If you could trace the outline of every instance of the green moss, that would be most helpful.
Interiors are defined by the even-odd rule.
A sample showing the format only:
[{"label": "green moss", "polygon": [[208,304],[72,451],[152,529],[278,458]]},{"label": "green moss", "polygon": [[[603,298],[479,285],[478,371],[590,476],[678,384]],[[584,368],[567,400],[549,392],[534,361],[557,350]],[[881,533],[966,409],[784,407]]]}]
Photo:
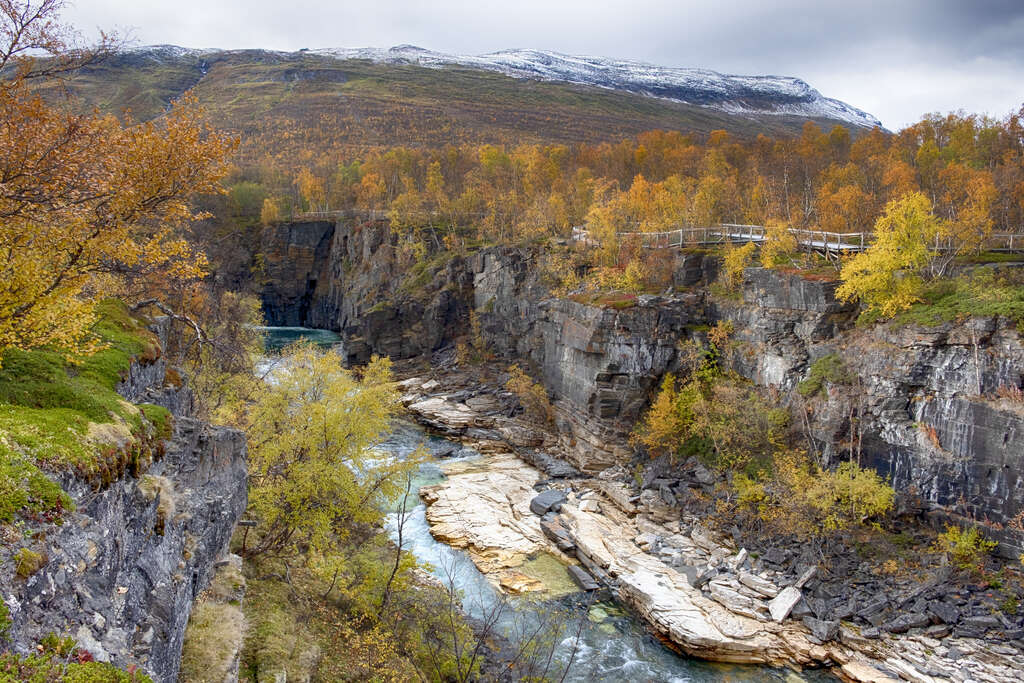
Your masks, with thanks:
[{"label": "green moss", "polygon": [[93,330],[102,348],[90,356],[68,359],[53,350],[7,350],[0,362],[0,520],[10,522],[19,514],[57,522],[62,512],[72,507],[69,497],[43,473],[45,469],[71,471],[99,486],[120,476],[128,466],[150,456],[149,439],[170,437],[170,412],[157,406],[143,406],[141,410],[123,400],[115,389],[129,368],[133,356],[154,361],[160,353],[156,338],[146,327],[146,321],[132,316],[125,304],[108,299],[97,307],[100,317]]},{"label": "green moss", "polygon": [[[1024,284],[1021,273],[997,274],[987,268],[981,268],[972,274],[953,279],[943,280],[930,284],[922,294],[923,301],[914,305],[908,310],[893,317],[893,323],[897,325],[915,324],[925,326],[933,326],[965,319],[973,316],[982,317],[1000,316],[1019,326],[1024,322]],[[860,322],[867,323],[875,322],[877,318],[865,314]]]},{"label": "green moss", "polygon": [[20,548],[14,555],[14,559],[17,575],[23,578],[28,578],[42,568],[47,563],[48,559],[45,554],[33,551],[27,548]]},{"label": "green moss", "polygon": [[10,619],[8,607],[4,601],[0,598],[0,641],[3,641],[7,639],[7,635],[12,624]]},{"label": "green moss", "polygon": [[578,587],[569,574],[564,564],[550,553],[542,552],[536,556],[529,559],[517,568],[522,574],[540,581],[545,586],[545,592],[548,597],[555,597],[578,592]]},{"label": "green moss", "polygon": [[816,395],[823,388],[825,383],[836,384],[842,384],[850,382],[850,376],[838,355],[834,353],[819,358],[811,364],[807,378],[800,382],[797,387],[799,393],[806,398]]},{"label": "green moss", "polygon": [[393,307],[393,304],[389,300],[385,299],[380,301],[379,301],[373,306],[367,310],[367,313],[371,313],[382,312],[387,310]]},{"label": "green moss", "polygon": [[7,448],[0,441],[0,521],[12,522],[18,513],[25,515],[47,515],[52,519],[57,519],[62,511],[74,508],[71,499],[57,484],[50,479],[33,463]]},{"label": "green moss", "polygon": [[152,424],[154,428],[154,437],[161,440],[169,439],[172,433],[172,416],[169,410],[161,406],[153,404],[140,404],[138,407],[148,422]]},{"label": "green moss", "polygon": [[110,664],[94,662],[67,662],[64,658],[52,653],[47,653],[38,655],[22,656],[12,653],[0,654],[0,683],[152,683],[152,679],[142,673],[129,673],[116,668]]},{"label": "green moss", "polygon": [[456,253],[446,250],[442,250],[425,259],[420,260],[410,268],[407,275],[398,287],[398,292],[415,298],[426,293],[426,289],[438,272],[456,257]]}]

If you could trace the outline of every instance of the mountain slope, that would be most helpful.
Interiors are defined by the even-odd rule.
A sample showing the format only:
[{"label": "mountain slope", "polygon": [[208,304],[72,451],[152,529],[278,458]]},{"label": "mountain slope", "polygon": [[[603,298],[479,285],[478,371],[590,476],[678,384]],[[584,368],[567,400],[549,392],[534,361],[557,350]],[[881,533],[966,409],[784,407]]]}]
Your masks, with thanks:
[{"label": "mountain slope", "polygon": [[414,46],[403,45],[388,49],[368,48],[315,50],[311,52],[343,60],[365,59],[378,63],[405,63],[437,68],[454,65],[499,72],[516,78],[566,82],[634,93],[713,108],[736,114],[781,114],[832,119],[860,127],[882,126],[877,118],[838,100],[826,98],[803,81],[792,77],[727,75],[704,69],[662,67],[635,61],[565,55],[560,53],[534,50],[508,50],[477,56],[461,56],[438,53]]},{"label": "mountain slope", "polygon": [[594,142],[619,140],[653,128],[700,134],[723,128],[741,137],[796,134],[808,119],[828,128],[838,123],[861,130],[876,124],[876,119],[847,105],[823,98],[799,79],[724,76],[706,71],[656,68],[632,63],[522,51],[503,52],[481,57],[454,57],[412,48],[305,51],[286,53],[258,50],[193,50],[168,46],[134,48],[80,74],[66,85],[88,105],[115,112],[128,108],[141,120],[158,115],[170,100],[192,87],[219,126],[242,134],[242,158],[256,159],[268,153],[281,155],[349,153],[376,146],[436,146],[451,143]]}]

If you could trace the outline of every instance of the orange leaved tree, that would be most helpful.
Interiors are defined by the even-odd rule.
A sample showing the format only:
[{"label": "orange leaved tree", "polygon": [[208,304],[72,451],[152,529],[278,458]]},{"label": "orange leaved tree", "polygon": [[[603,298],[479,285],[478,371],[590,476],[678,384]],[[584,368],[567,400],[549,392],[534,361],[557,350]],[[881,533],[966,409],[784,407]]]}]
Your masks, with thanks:
[{"label": "orange leaved tree", "polygon": [[[186,93],[158,120],[139,124],[94,112],[83,114],[44,100],[31,89],[35,76],[50,76],[94,59],[111,42],[104,38],[99,51],[75,48],[68,40],[68,31],[59,22],[60,1],[0,0],[0,73],[6,76],[0,88],[0,359],[7,348],[49,346],[71,353],[86,352],[96,299],[134,280],[201,276],[207,262],[175,233],[180,225],[196,218],[187,201],[192,194],[217,192],[235,141],[208,128],[194,98]],[[49,53],[47,60],[25,57],[25,51]]]}]

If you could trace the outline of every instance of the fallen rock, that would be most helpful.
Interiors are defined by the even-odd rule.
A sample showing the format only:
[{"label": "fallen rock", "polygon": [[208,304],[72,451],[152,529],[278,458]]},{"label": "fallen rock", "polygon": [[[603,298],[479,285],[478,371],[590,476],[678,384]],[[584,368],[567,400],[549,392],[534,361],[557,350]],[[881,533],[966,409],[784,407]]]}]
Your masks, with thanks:
[{"label": "fallen rock", "polygon": [[506,442],[516,447],[536,447],[541,446],[544,442],[545,434],[539,431],[520,424],[512,423],[500,425],[497,430],[502,436]]},{"label": "fallen rock", "polygon": [[529,503],[530,510],[537,515],[542,516],[551,511],[558,511],[562,504],[566,502],[567,498],[565,493],[557,489],[548,489],[535,496]]},{"label": "fallen rock", "polygon": [[578,565],[569,565],[567,568],[568,573],[582,590],[587,591],[597,590],[600,586],[588,572]]},{"label": "fallen rock", "polygon": [[772,598],[778,595],[779,591],[778,587],[766,579],[755,574],[748,572],[741,571],[739,574],[739,582],[765,597]]},{"label": "fallen rock", "polygon": [[627,485],[618,482],[604,481],[597,481],[598,487],[605,496],[621,510],[628,515],[631,516],[636,514],[636,507],[632,501],[632,492]]},{"label": "fallen rock", "polygon": [[408,408],[420,421],[428,426],[447,434],[460,434],[475,423],[477,417],[477,413],[464,404],[449,401],[441,397],[433,397],[410,404]]},{"label": "fallen rock", "polygon": [[949,625],[954,625],[960,620],[960,609],[954,605],[943,601],[934,601],[928,605],[927,612],[933,617],[933,621]]},{"label": "fallen rock", "polygon": [[791,586],[779,592],[777,596],[768,603],[768,609],[772,619],[776,622],[781,622],[789,616],[795,606],[800,600],[802,596],[801,591],[795,587]]},{"label": "fallen rock", "polygon": [[922,613],[907,613],[898,616],[884,625],[883,629],[891,633],[904,633],[913,628],[922,628],[931,624],[931,619],[926,615]]},{"label": "fallen rock", "polygon": [[561,551],[567,553],[573,550],[575,546],[571,538],[568,533],[560,523],[545,518],[540,521],[541,529],[545,536],[555,543],[556,547]]},{"label": "fallen rock", "polygon": [[744,595],[716,580],[709,583],[711,597],[731,611],[755,619],[760,617],[759,611],[765,606],[755,599]]},{"label": "fallen rock", "polygon": [[817,565],[812,565],[801,574],[797,581],[793,584],[795,588],[803,588],[817,573]]},{"label": "fallen rock", "polygon": [[834,621],[817,619],[813,617],[804,617],[802,622],[816,639],[822,643],[836,639],[839,633],[839,621]]}]

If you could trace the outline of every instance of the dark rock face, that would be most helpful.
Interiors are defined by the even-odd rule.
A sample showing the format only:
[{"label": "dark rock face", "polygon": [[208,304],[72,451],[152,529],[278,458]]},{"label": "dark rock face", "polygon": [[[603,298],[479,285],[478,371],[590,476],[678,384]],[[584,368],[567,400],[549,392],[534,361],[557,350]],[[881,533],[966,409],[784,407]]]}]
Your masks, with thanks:
[{"label": "dark rock face", "polygon": [[236,430],[211,426],[173,410],[183,404],[182,390],[158,391],[164,379],[161,362],[134,368],[121,388],[127,395],[166,404],[176,413],[172,438],[165,445],[165,455],[138,479],[127,475],[98,494],[80,481],[67,476],[62,484],[76,502],[76,511],[68,515],[63,525],[52,529],[45,540],[48,563],[25,580],[15,579],[3,587],[3,597],[11,612],[10,644],[20,652],[34,652],[34,644],[50,632],[70,635],[99,661],[110,661],[119,666],[138,665],[158,682],[176,681],[182,644],[194,597],[208,584],[214,563],[225,551],[235,524],[247,505],[245,436]]},{"label": "dark rock face", "polygon": [[[409,274],[395,262],[393,239],[385,224],[356,225],[343,222],[332,230],[322,224],[296,224],[265,232],[269,284],[264,294],[269,320],[341,330],[349,363],[364,362],[373,352],[403,359],[441,349],[466,334],[469,310],[474,310],[488,348],[504,361],[526,364],[554,395],[555,420],[576,468],[593,472],[630,457],[632,449],[624,439],[652,397],[665,373],[679,368],[678,342],[703,337],[703,330],[721,320],[733,323],[733,352],[723,361],[748,379],[779,392],[780,401],[807,416],[810,435],[825,458],[833,461],[853,455],[891,479],[897,490],[916,493],[923,507],[1006,525],[1024,505],[1024,413],[1019,402],[993,398],[998,392],[1020,390],[1024,383],[1024,348],[1015,328],[1003,320],[979,319],[933,327],[855,326],[856,309],[835,299],[836,282],[757,268],[746,269],[740,300],[714,299],[704,287],[717,273],[717,259],[711,254],[679,253],[674,270],[674,285],[691,288],[684,294],[638,297],[634,306],[619,310],[552,298],[542,278],[544,255],[524,248],[492,247],[465,258],[453,257],[426,279],[417,298],[403,294],[399,285]],[[817,359],[835,354],[847,377],[805,399],[795,391]],[[1016,534],[1003,533],[1004,553],[1018,552]],[[294,264],[274,264],[287,256]]]},{"label": "dark rock face", "polygon": [[261,295],[267,324],[324,328],[341,332],[345,341],[343,351],[349,364],[366,363],[374,353],[398,359],[418,356],[439,349],[461,333],[468,313],[472,275],[466,261],[457,257],[441,265],[436,272],[427,272],[425,280],[403,289],[414,276],[396,254],[397,240],[385,223],[346,221],[337,223],[321,222],[284,223],[263,231],[262,240],[265,273]]},{"label": "dark rock face", "polygon": [[318,317],[319,307],[324,305],[324,297],[329,290],[330,274],[329,265],[335,227],[333,222],[322,221],[305,223],[285,223],[265,229],[263,236],[265,277],[269,284],[263,288],[262,297],[264,312],[268,324],[278,326],[299,326],[307,324]]}]

